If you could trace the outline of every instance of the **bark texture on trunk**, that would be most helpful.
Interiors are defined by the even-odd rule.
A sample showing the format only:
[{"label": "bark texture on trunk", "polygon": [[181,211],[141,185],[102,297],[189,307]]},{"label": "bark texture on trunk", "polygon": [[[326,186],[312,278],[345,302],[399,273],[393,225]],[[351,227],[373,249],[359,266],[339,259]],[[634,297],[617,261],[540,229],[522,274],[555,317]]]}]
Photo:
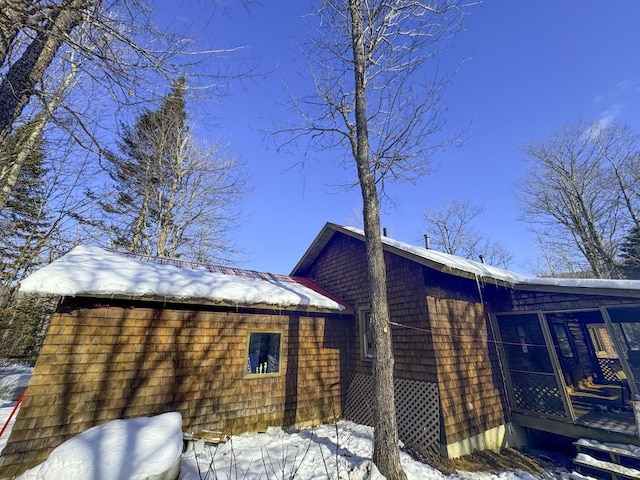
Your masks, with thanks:
[{"label": "bark texture on trunk", "polygon": [[392,351],[391,330],[389,324],[386,279],[386,271],[380,231],[379,200],[374,176],[370,168],[369,155],[369,146],[366,109],[366,62],[363,39],[363,27],[362,0],[349,0],[349,7],[352,20],[352,45],[354,54],[356,135],[355,142],[355,157],[363,201],[363,212],[366,242],[367,268],[371,306],[371,322],[374,344],[373,374],[374,388],[374,446],[373,461],[384,476],[389,480],[407,480],[400,463],[393,380],[394,360]]},{"label": "bark texture on trunk", "polygon": [[4,0],[0,5],[0,66],[4,65],[10,52],[15,40],[19,33],[22,26],[29,21],[29,9],[32,8],[25,0]]},{"label": "bark texture on trunk", "polygon": [[87,0],[63,0],[57,10],[43,28],[38,33],[19,59],[9,67],[7,74],[0,85],[0,143],[4,141],[11,131],[13,126],[32,96],[36,85],[42,78],[47,68],[51,63],[66,37],[82,20],[84,14],[91,2]]}]

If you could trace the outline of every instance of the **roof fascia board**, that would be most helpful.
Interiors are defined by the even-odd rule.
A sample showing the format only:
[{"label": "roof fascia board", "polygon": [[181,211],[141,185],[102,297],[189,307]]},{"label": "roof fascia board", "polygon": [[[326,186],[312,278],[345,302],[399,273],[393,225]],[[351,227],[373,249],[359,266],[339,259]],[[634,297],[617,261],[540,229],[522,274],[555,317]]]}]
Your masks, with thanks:
[{"label": "roof fascia board", "polygon": [[305,305],[299,305],[281,306],[263,303],[257,304],[241,304],[223,301],[219,302],[215,302],[205,299],[187,298],[175,298],[147,296],[113,295],[91,294],[77,294],[75,297],[81,298],[89,298],[113,300],[142,302],[202,306],[221,307],[239,309],[245,308],[259,310],[284,311],[307,312],[350,315],[354,313],[353,309],[346,306],[344,310],[317,307]]},{"label": "roof fascia board", "polygon": [[619,297],[640,298],[640,291],[629,289],[603,288],[595,287],[588,287],[566,286],[554,285],[526,284],[520,283],[513,286],[514,290],[521,291],[530,291],[548,293],[571,293],[583,295],[600,296],[605,296],[610,297],[615,296]]}]

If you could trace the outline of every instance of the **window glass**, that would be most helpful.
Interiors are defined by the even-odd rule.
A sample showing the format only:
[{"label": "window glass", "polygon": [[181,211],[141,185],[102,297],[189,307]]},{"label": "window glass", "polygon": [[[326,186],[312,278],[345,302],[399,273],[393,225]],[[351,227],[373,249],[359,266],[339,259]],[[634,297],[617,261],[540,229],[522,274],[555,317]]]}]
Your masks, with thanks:
[{"label": "window glass", "polygon": [[565,324],[554,323],[553,325],[558,342],[558,345],[562,355],[565,358],[573,358],[574,356],[569,337]]},{"label": "window glass", "polygon": [[249,335],[249,343],[247,359],[247,374],[256,375],[274,373],[278,373],[280,369],[280,355],[281,333],[259,332],[251,332]]},{"label": "window glass", "polygon": [[517,325],[517,331],[519,340],[521,344],[521,349],[523,353],[527,353],[529,352],[528,347],[528,343],[530,343],[530,341],[527,334],[527,331],[524,325]]},{"label": "window glass", "polygon": [[371,326],[371,314],[370,310],[362,309],[359,313],[360,324],[362,352],[362,356],[365,358],[373,358],[373,334]]}]

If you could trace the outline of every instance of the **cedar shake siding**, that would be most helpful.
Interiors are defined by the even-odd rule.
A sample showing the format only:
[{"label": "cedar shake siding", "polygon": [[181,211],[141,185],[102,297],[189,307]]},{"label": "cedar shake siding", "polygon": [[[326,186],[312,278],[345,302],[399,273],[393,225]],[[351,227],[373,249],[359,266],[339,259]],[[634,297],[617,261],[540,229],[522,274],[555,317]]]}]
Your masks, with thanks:
[{"label": "cedar shake siding", "polygon": [[[476,282],[440,272],[385,250],[389,306],[391,321],[402,325],[392,327],[396,378],[437,383],[439,392],[441,418],[440,449],[446,455],[448,446],[505,424],[505,402],[495,346],[491,338],[489,323]],[[368,290],[364,241],[336,231],[308,267],[294,273],[305,276],[351,305],[356,310],[368,306]],[[371,374],[371,361],[363,359],[360,340],[351,344],[355,373]]]},{"label": "cedar shake siding", "polygon": [[487,326],[487,319],[482,304],[450,299],[440,299],[429,297],[428,302],[432,329],[440,398],[443,431],[445,435],[445,445],[463,441],[505,424],[506,403],[503,392],[503,383],[499,373],[496,350]]},{"label": "cedar shake siding", "polygon": [[[168,305],[135,302],[77,299],[61,306],[54,316],[11,436],[0,460],[1,477],[13,476],[43,461],[51,450],[67,439],[92,426],[115,419],[154,415],[177,410],[182,414],[184,432],[217,431],[227,434],[263,430],[272,425],[281,426],[316,422],[340,416],[348,378],[348,346],[354,339],[352,315]],[[280,367],[277,374],[251,376],[246,374],[249,332],[281,332]]]},{"label": "cedar shake siding", "polygon": [[489,318],[483,302],[482,285],[472,280],[447,274],[423,267],[427,296],[430,325],[432,331],[441,402],[442,420],[447,444],[458,442],[505,424],[506,400],[496,347]]}]

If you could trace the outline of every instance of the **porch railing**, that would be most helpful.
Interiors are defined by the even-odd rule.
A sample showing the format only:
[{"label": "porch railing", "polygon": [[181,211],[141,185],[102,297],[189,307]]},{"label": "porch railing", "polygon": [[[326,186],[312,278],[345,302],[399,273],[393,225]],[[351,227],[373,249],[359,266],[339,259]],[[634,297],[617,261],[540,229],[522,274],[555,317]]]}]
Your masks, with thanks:
[{"label": "porch railing", "polygon": [[514,406],[518,409],[544,414],[557,416],[566,418],[567,416],[563,402],[561,392],[557,384],[555,374],[521,370],[510,370]]}]

